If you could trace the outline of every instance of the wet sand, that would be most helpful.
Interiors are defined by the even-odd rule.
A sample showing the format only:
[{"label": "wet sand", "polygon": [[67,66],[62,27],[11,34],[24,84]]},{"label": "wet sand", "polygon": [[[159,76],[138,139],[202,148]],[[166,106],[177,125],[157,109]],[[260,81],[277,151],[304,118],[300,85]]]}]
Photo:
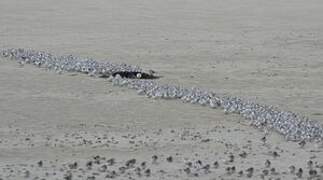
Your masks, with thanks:
[{"label": "wet sand", "polygon": [[[77,179],[95,178],[138,179],[248,179],[272,178],[293,179],[300,175],[299,168],[303,170],[302,178],[322,179],[323,151],[320,143],[306,143],[304,147],[294,142],[287,142],[273,131],[268,134],[252,127],[237,115],[225,115],[222,110],[216,110],[175,101],[157,100],[145,98],[126,88],[113,87],[108,81],[81,75],[57,74],[29,66],[21,67],[14,62],[0,59],[0,123],[0,178],[5,179],[59,179],[63,177]],[[322,57],[323,40],[322,3],[318,1],[257,1],[249,0],[242,3],[238,1],[128,1],[70,1],[62,3],[50,0],[25,2],[4,0],[0,2],[0,48],[20,47],[44,50],[58,54],[69,54],[131,64],[155,70],[162,76],[158,81],[162,83],[179,84],[189,87],[199,87],[277,107],[302,114],[322,123],[323,87],[321,82],[323,64]],[[295,173],[291,172],[291,166],[295,166]],[[262,139],[266,134],[266,142]]]}]

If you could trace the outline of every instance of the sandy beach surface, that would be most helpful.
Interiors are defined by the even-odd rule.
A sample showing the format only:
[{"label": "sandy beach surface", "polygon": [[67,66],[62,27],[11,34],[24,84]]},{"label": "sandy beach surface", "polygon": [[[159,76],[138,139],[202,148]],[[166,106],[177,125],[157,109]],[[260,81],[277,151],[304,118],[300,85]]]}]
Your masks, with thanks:
[{"label": "sandy beach surface", "polygon": [[[294,142],[286,142],[282,136],[274,132],[267,133],[249,126],[247,121],[236,115],[226,115],[220,110],[169,100],[157,100],[138,95],[132,90],[112,86],[107,80],[78,74],[58,74],[28,65],[22,67],[12,61],[0,58],[0,179],[120,179],[304,179],[323,179],[323,143],[308,142],[304,145]],[[178,84],[188,87],[198,87],[264,104],[273,105],[283,110],[297,112],[323,124],[323,2],[318,0],[200,0],[71,0],[65,1],[43,0],[0,0],[0,48],[30,48],[63,55],[71,54],[84,57],[91,57],[98,60],[138,65],[146,69],[153,69],[162,77],[156,81],[166,84]]]}]

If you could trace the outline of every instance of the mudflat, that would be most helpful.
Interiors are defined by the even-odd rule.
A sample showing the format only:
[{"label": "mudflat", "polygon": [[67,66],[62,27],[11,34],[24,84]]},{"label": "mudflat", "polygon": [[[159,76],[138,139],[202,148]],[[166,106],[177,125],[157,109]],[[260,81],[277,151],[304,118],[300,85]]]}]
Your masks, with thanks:
[{"label": "mudflat", "polygon": [[[322,179],[323,163],[322,143],[312,142],[303,143],[285,141],[283,137],[272,131],[266,132],[249,126],[247,121],[236,115],[225,115],[222,110],[208,108],[176,101],[145,98],[126,88],[115,87],[107,80],[79,74],[58,74],[28,65],[22,66],[6,59],[0,59],[0,179],[103,179],[107,178],[124,179],[279,179],[307,178]],[[200,1],[162,1],[72,0],[59,2],[52,0],[35,1],[1,0],[0,5],[0,48],[30,48],[65,55],[70,54],[118,63],[126,63],[157,71],[161,78],[155,81],[165,84],[178,84],[187,87],[197,87],[277,107],[283,110],[297,112],[323,124],[323,59],[323,2],[313,0],[305,1],[256,0]]]}]

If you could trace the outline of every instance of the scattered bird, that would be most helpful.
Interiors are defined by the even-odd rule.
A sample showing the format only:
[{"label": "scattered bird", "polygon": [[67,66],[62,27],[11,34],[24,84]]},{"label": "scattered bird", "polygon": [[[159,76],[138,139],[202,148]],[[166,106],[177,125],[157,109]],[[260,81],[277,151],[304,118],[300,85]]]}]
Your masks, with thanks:
[{"label": "scattered bird", "polygon": [[154,164],[156,164],[158,159],[158,156],[157,155],[153,155],[152,158],[153,165]]},{"label": "scattered bird", "polygon": [[294,165],[290,165],[292,166],[289,166],[289,172],[293,174],[294,174],[296,169]]},{"label": "scattered bird", "polygon": [[314,161],[310,160],[307,162],[308,168],[312,169],[310,168],[313,168],[313,162]]},{"label": "scattered bird", "polygon": [[310,177],[314,177],[318,175],[316,174],[318,174],[316,170],[312,169],[310,169],[309,172]]},{"label": "scattered bird", "polygon": [[301,148],[302,148],[306,145],[306,141],[304,140],[303,140],[298,143]]},{"label": "scattered bird", "polygon": [[299,168],[296,174],[296,175],[298,178],[302,178],[303,174],[303,169],[301,168]]},{"label": "scattered bird", "polygon": [[246,158],[247,157],[247,153],[244,151],[238,155],[242,158]]},{"label": "scattered bird", "polygon": [[246,173],[247,177],[251,178],[253,175],[254,169],[255,168],[251,167],[246,170],[247,174]]},{"label": "scattered bird", "polygon": [[266,136],[263,136],[261,139],[261,141],[265,144],[267,139]]},{"label": "scattered bird", "polygon": [[265,168],[262,172],[264,176],[267,176],[269,173],[270,172],[266,169]]},{"label": "scattered bird", "polygon": [[173,158],[174,157],[170,156],[166,158],[167,162],[171,162],[169,163],[173,162]]},{"label": "scattered bird", "polygon": [[108,166],[113,166],[115,164],[115,160],[116,159],[112,158],[108,160],[107,159]]},{"label": "scattered bird", "polygon": [[265,162],[265,167],[268,168],[271,166],[271,161],[269,161],[268,158]]},{"label": "scattered bird", "polygon": [[42,167],[43,165],[43,160],[42,162],[41,160],[37,163],[39,167]]},{"label": "scattered bird", "polygon": [[131,168],[135,165],[136,161],[136,159],[131,159],[126,162],[126,167]]},{"label": "scattered bird", "polygon": [[151,175],[151,170],[150,169],[146,169],[144,172],[146,177],[152,176]]},{"label": "scattered bird", "polygon": [[219,166],[219,165],[218,161],[215,161],[213,164],[213,166],[216,170]]}]

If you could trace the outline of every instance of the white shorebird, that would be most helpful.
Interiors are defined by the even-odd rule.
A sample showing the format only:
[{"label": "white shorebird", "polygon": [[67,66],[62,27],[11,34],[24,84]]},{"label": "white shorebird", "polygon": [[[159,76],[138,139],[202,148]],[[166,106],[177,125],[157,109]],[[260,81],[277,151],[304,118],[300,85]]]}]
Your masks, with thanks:
[{"label": "white shorebird", "polygon": [[[265,128],[272,129],[285,136],[286,140],[298,141],[309,140],[323,141],[323,126],[317,122],[311,121],[305,117],[296,114],[291,112],[285,112],[271,106],[260,105],[256,103],[245,101],[235,97],[222,97],[216,96],[213,92],[203,91],[197,88],[188,89],[170,85],[160,85],[154,81],[150,80],[142,80],[143,76],[153,77],[155,72],[151,70],[146,74],[138,67],[125,64],[100,63],[91,59],[75,57],[71,55],[67,56],[55,56],[46,52],[20,49],[8,49],[6,50],[0,50],[0,56],[15,60],[20,64],[32,64],[38,67],[44,68],[49,70],[54,69],[57,73],[68,72],[78,72],[88,74],[92,76],[110,77],[113,85],[120,86],[125,86],[129,88],[137,90],[139,94],[146,95],[147,97],[167,99],[180,99],[184,102],[189,102],[193,104],[199,104],[204,106],[208,106],[212,108],[222,108],[225,113],[235,113],[239,114],[251,122],[249,123],[258,128]],[[134,79],[123,78],[121,75],[128,76]]]}]

